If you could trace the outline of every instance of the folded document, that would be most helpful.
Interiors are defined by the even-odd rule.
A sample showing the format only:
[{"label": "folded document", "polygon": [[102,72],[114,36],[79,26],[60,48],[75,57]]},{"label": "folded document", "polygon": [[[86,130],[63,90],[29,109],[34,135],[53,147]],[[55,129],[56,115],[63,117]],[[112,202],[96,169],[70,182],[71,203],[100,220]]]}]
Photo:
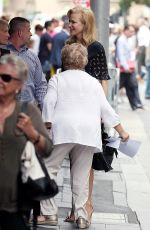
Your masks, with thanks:
[{"label": "folded document", "polygon": [[134,157],[137,153],[141,144],[141,142],[136,140],[130,139],[126,142],[122,142],[120,138],[109,137],[111,138],[107,139],[109,142],[109,143],[105,145],[107,146],[111,146],[109,147],[115,148],[126,155],[130,157]]}]

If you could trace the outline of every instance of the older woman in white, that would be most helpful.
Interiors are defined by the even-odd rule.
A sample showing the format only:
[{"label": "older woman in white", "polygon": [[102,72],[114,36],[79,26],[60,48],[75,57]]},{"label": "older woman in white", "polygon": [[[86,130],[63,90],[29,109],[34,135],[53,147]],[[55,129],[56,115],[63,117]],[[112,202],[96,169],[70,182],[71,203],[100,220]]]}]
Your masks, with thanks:
[{"label": "older woman in white", "polygon": [[[80,44],[75,43],[70,45],[65,46],[62,51],[62,59],[63,67],[65,71],[56,75],[50,80],[47,94],[44,100],[43,110],[42,114],[44,122],[48,125],[51,125],[54,148],[53,152],[45,162],[51,175],[56,176],[67,153],[69,153],[71,161],[71,185],[73,196],[73,202],[75,209],[75,216],[78,229],[79,228],[89,228],[91,220],[85,205],[88,197],[88,187],[89,175],[92,163],[93,153],[102,149],[101,136],[101,119],[102,119],[106,127],[114,127],[125,142],[129,136],[124,130],[120,123],[119,117],[111,107],[106,98],[103,90],[97,79],[94,78],[85,72],[84,68],[87,63],[87,51],[85,47]],[[41,204],[42,212],[49,224],[57,224],[57,208],[53,200],[47,200]]]}]

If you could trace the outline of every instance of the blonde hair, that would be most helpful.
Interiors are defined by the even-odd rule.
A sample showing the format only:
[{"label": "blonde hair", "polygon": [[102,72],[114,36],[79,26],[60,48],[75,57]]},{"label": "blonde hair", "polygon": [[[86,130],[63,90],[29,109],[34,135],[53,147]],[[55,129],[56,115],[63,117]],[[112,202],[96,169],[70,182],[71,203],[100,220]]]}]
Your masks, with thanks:
[{"label": "blonde hair", "polygon": [[6,28],[8,28],[8,22],[6,20],[0,19],[0,30],[2,31]]},{"label": "blonde hair", "polygon": [[86,47],[81,44],[77,43],[71,43],[73,44],[68,45],[70,44],[65,45],[61,52],[62,62],[64,70],[72,69],[76,69],[83,70],[85,67],[88,61],[88,53]]},{"label": "blonde hair", "polygon": [[[83,37],[81,43],[86,46],[87,46],[96,40],[96,28],[95,17],[93,11],[84,7],[80,6],[76,6],[68,11],[67,16],[68,16],[70,20],[70,18],[72,14],[79,14],[81,17],[81,21],[84,26],[83,31]],[[68,39],[67,43],[70,44],[74,42],[77,42],[77,40],[75,36],[73,36]]]}]

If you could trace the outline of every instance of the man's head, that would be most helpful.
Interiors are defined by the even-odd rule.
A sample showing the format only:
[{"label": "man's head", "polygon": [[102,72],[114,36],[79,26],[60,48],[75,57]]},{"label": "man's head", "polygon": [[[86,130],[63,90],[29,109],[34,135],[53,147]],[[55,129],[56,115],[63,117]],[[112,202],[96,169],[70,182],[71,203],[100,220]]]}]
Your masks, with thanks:
[{"label": "man's head", "polygon": [[0,43],[1,45],[9,43],[8,42],[9,35],[8,30],[8,22],[4,20],[0,19]]},{"label": "man's head", "polygon": [[126,25],[124,28],[124,33],[127,38],[132,37],[135,33],[135,27],[132,25]]},{"label": "man's head", "polygon": [[35,26],[35,33],[40,36],[41,36],[43,32],[43,28],[44,29],[42,25],[38,24]]},{"label": "man's head", "polygon": [[32,34],[30,30],[31,30],[30,23],[27,19],[20,17],[14,17],[9,23],[9,29],[10,39],[13,38],[13,40],[17,40],[19,43],[20,41],[20,45],[24,45],[25,44],[29,41],[31,36],[32,36]]},{"label": "man's head", "polygon": [[54,30],[54,26],[52,21],[46,21],[44,26],[47,32],[52,32]]}]

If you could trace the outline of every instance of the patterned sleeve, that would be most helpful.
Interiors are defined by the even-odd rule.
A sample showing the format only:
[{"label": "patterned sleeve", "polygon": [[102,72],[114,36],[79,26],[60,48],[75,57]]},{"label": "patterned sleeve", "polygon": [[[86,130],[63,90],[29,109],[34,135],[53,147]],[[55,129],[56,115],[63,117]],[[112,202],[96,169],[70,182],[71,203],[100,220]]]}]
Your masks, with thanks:
[{"label": "patterned sleeve", "polygon": [[35,85],[35,96],[38,103],[42,108],[43,102],[43,100],[47,92],[47,82],[45,76],[42,71],[42,68],[40,62],[38,58],[35,59],[36,64],[35,73],[35,83],[34,81]]},{"label": "patterned sleeve", "polygon": [[110,78],[109,74],[108,73],[107,61],[106,58],[105,51],[102,45],[98,42],[93,42],[88,48],[88,63],[85,69],[87,73],[88,73],[94,77],[99,80],[109,80]]}]

